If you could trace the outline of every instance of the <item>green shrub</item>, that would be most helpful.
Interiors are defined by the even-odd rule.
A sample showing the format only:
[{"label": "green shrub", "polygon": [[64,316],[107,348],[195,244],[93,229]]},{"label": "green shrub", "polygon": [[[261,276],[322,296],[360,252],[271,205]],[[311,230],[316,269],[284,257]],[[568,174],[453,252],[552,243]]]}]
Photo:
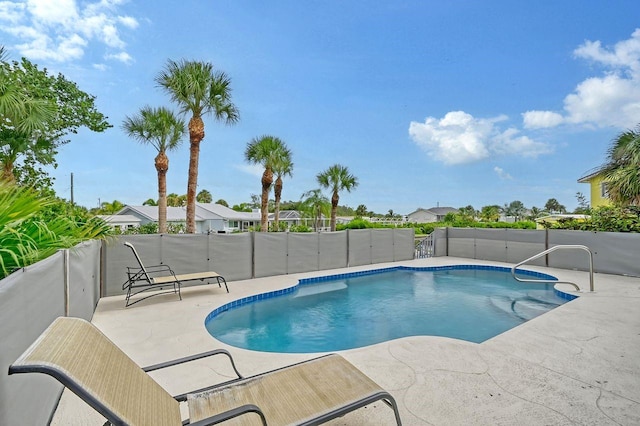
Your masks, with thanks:
[{"label": "green shrub", "polygon": [[58,250],[72,247],[83,241],[99,238],[104,238],[112,233],[111,228],[101,219],[84,217],[70,205],[68,211],[60,210],[65,203],[48,196],[41,196],[31,189],[0,181],[0,278],[5,277],[16,269],[35,263],[52,255]]}]

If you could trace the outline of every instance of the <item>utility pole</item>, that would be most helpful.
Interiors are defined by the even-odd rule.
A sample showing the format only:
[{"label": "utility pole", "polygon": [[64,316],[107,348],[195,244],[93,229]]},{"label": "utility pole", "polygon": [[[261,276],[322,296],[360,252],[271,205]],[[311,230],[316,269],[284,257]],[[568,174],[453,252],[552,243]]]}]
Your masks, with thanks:
[{"label": "utility pole", "polygon": [[70,198],[71,204],[73,207],[74,203],[74,188],[73,173],[71,173],[70,178],[70,183],[71,193]]}]

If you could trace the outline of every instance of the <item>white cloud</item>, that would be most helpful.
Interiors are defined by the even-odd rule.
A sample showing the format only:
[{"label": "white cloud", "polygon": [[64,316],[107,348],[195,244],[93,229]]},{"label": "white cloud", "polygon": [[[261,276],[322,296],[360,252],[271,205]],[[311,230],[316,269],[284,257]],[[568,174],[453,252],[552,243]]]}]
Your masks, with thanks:
[{"label": "white cloud", "polygon": [[522,114],[523,118],[524,128],[543,128],[554,127],[562,123],[564,119],[562,115],[558,113],[549,111],[528,111]]},{"label": "white cloud", "polygon": [[103,0],[91,3],[81,2],[74,0],[27,0],[26,2],[12,1],[0,1],[0,32],[8,33],[17,39],[15,46],[21,54],[33,59],[44,59],[58,61],[74,60],[83,57],[89,43],[103,43],[107,49],[116,49],[121,52],[110,56],[128,64],[134,59],[125,51],[126,43],[122,40],[120,31],[122,28],[131,29],[137,28],[138,22],[135,18],[118,14],[117,8],[123,2],[119,0]]},{"label": "white cloud", "polygon": [[121,53],[113,54],[109,54],[105,55],[105,59],[108,60],[114,60],[122,62],[126,64],[133,62],[133,59],[128,53],[124,52],[119,52]]},{"label": "white cloud", "polygon": [[59,24],[65,26],[72,25],[78,18],[78,14],[75,0],[58,0],[54,1],[48,0],[27,0],[27,9],[31,15],[34,21],[47,25],[54,25]]},{"label": "white cloud", "polygon": [[505,180],[511,180],[512,178],[512,176],[501,168],[495,165],[494,170],[500,179]]},{"label": "white cloud", "polygon": [[548,111],[530,111],[523,114],[524,124],[526,128],[536,128],[551,127],[564,123],[596,125],[602,127],[613,126],[621,128],[631,128],[637,125],[640,115],[640,29],[636,29],[629,39],[621,41],[610,47],[603,47],[600,41],[587,41],[573,51],[575,57],[589,60],[604,68],[603,74],[589,78],[579,83],[573,92],[565,96],[563,115]]},{"label": "white cloud", "polygon": [[462,111],[448,112],[441,120],[429,116],[424,123],[410,122],[409,133],[413,141],[435,159],[449,165],[468,163],[478,161],[493,155],[521,155],[533,157],[552,151],[548,145],[534,141],[526,136],[518,136],[519,132],[515,129],[501,130],[497,123],[506,120],[505,115],[489,119],[480,119]]},{"label": "white cloud", "polygon": [[259,177],[263,177],[262,176],[264,172],[264,168],[262,166],[258,165],[246,165],[242,164],[240,165],[235,165],[234,167],[238,170],[253,176]]},{"label": "white cloud", "polygon": [[489,143],[491,152],[495,154],[504,155],[517,155],[527,157],[535,158],[541,155],[553,152],[552,147],[547,144],[535,141],[524,135],[520,135],[520,131],[514,128],[510,128],[494,136]]},{"label": "white cloud", "polygon": [[0,21],[7,22],[11,24],[17,24],[21,19],[24,13],[25,4],[21,3],[16,3],[8,1],[0,1]]}]

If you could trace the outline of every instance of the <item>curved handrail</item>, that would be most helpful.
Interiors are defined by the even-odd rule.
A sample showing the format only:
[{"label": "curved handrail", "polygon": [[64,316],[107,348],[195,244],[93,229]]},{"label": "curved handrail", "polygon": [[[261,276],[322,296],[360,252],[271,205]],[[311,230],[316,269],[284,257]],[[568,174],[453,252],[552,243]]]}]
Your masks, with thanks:
[{"label": "curved handrail", "polygon": [[557,245],[533,256],[519,263],[512,267],[511,271],[513,278],[520,282],[547,283],[558,283],[569,284],[575,287],[576,291],[581,291],[580,287],[576,284],[572,282],[566,281],[540,280],[541,279],[528,279],[518,278],[516,275],[516,269],[526,263],[539,258],[547,254],[560,249],[578,249],[586,251],[589,255],[590,288],[590,292],[594,292],[593,263],[593,255],[591,251],[587,246],[581,245]]}]

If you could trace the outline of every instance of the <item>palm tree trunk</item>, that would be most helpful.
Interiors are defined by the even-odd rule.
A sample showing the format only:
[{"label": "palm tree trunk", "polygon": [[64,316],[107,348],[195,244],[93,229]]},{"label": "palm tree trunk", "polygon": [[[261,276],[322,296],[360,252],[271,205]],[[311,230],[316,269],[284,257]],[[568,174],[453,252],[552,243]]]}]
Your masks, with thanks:
[{"label": "palm tree trunk", "polygon": [[200,144],[205,135],[204,130],[204,124],[201,117],[194,115],[189,122],[190,148],[190,157],[188,174],[187,197],[186,220],[187,224],[186,229],[186,233],[195,233],[196,229],[195,222],[195,209],[197,185]]},{"label": "palm tree trunk", "polygon": [[280,203],[283,185],[282,179],[279,175],[276,180],[274,188],[275,206],[275,210],[274,227],[277,232],[279,229],[279,221]]},{"label": "palm tree trunk", "polygon": [[14,182],[15,178],[13,174],[13,164],[10,160],[5,160],[2,165],[2,179],[8,182]]},{"label": "palm tree trunk", "polygon": [[273,179],[273,173],[270,167],[266,167],[262,177],[262,187],[261,210],[261,232],[268,232],[268,199],[269,193]]},{"label": "palm tree trunk", "polygon": [[155,160],[155,166],[157,171],[158,181],[158,232],[161,234],[167,233],[167,205],[166,182],[166,176],[169,166],[169,160],[164,152],[159,152]]},{"label": "palm tree trunk", "polygon": [[332,232],[336,230],[336,223],[337,209],[339,200],[339,196],[337,192],[337,191],[333,193],[333,194],[331,202],[332,202],[331,216],[330,225],[330,229]]}]

